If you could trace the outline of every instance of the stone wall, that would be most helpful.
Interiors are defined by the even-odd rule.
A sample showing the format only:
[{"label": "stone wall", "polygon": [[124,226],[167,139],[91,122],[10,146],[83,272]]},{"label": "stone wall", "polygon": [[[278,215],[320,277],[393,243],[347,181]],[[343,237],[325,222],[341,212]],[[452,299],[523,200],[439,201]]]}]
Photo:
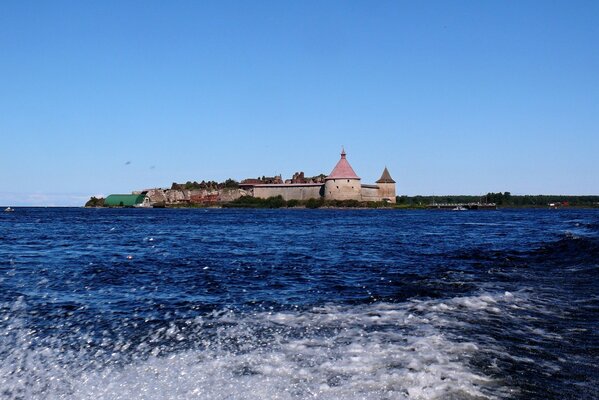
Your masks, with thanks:
[{"label": "stone wall", "polygon": [[281,195],[284,200],[303,200],[324,198],[330,200],[382,201],[386,199],[391,202],[395,203],[395,184],[386,183],[374,185],[362,185],[358,179],[330,179],[324,184],[320,183],[306,184],[272,184],[258,185],[245,189],[224,188],[219,190],[197,189],[190,190],[158,189],[151,189],[146,192],[150,205],[159,204],[169,205],[200,204],[206,205],[223,203],[233,201],[243,196],[252,196],[264,199]]},{"label": "stone wall", "polygon": [[361,190],[362,201],[382,201],[382,197],[380,195],[380,191],[378,187],[379,186],[374,187],[368,186],[363,186],[362,185]]},{"label": "stone wall", "polygon": [[241,189],[237,189],[225,188],[218,191],[218,201],[221,202],[229,202],[237,199],[241,197],[249,195],[248,191]]},{"label": "stone wall", "polygon": [[265,199],[271,197],[282,196],[284,200],[307,200],[313,198],[317,199],[321,197],[322,184],[284,184],[280,185],[257,185],[253,187],[253,196],[259,198]]},{"label": "stone wall", "polygon": [[328,200],[355,200],[362,201],[360,179],[327,179],[325,185],[325,198]]},{"label": "stone wall", "polygon": [[163,204],[167,205],[188,204],[213,204],[232,201],[249,193],[242,189],[236,189],[224,188],[226,189],[214,190],[202,189],[184,190],[162,189],[152,189],[147,191],[147,196],[151,204]]},{"label": "stone wall", "polygon": [[382,199],[386,199],[390,202],[392,203],[396,203],[396,184],[394,183],[378,183],[380,194],[379,194]]}]

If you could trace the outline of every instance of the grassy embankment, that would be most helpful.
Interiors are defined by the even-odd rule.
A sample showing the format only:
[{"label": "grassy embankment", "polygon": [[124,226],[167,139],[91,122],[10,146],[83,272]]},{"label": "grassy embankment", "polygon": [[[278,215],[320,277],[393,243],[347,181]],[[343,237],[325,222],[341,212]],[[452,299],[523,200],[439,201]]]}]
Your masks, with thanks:
[{"label": "grassy embankment", "polygon": [[361,202],[354,200],[329,200],[319,199],[297,200],[290,200],[286,201],[280,196],[272,197],[265,199],[257,198],[248,196],[244,196],[234,201],[222,204],[222,208],[268,208],[272,209],[281,208],[309,208],[309,209],[324,208],[393,208],[393,205],[383,202]]}]

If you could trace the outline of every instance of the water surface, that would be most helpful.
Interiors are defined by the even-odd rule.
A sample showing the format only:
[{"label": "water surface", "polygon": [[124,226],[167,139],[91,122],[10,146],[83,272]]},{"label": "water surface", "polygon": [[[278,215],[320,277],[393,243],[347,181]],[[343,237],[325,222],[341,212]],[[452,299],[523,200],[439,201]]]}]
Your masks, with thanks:
[{"label": "water surface", "polygon": [[508,210],[477,212],[370,210],[281,210],[59,209],[21,208],[0,217],[0,399],[405,399],[599,399],[599,210]]}]

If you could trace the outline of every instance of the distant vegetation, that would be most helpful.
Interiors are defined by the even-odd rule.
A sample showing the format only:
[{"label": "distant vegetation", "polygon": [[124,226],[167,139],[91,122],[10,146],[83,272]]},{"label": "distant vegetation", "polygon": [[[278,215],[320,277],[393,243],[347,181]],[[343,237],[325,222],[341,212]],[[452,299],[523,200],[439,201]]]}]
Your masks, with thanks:
[{"label": "distant vegetation", "polygon": [[104,207],[104,198],[100,198],[92,197],[87,201],[85,205],[85,207]]},{"label": "distant vegetation", "polygon": [[545,206],[552,203],[555,204],[561,203],[562,205],[566,205],[578,207],[599,207],[599,196],[576,196],[554,195],[525,195],[523,196],[513,196],[509,199],[504,199],[503,205],[510,206]]},{"label": "distant vegetation", "polygon": [[503,207],[545,207],[551,204],[560,204],[565,206],[586,207],[599,207],[599,196],[580,196],[558,195],[513,195],[509,192],[491,193],[481,196],[462,195],[444,196],[397,196],[397,204],[405,208],[411,207],[416,208],[433,204],[454,203],[493,203]]},{"label": "distant vegetation", "polygon": [[287,203],[285,201],[281,196],[273,197],[266,199],[257,198],[249,196],[243,196],[231,202],[223,204],[223,207],[228,208],[277,208],[286,207]]},{"label": "distant vegetation", "polygon": [[393,206],[383,202],[360,202],[356,200],[326,200],[322,199],[294,200],[285,201],[281,196],[272,197],[265,199],[257,198],[249,196],[243,196],[234,201],[221,205],[225,208],[286,208],[303,207],[312,209],[324,207],[347,208],[389,208]]},{"label": "distant vegetation", "polygon": [[199,190],[203,189],[210,190],[214,190],[228,188],[234,189],[239,187],[239,183],[232,179],[228,179],[224,182],[208,181],[204,181],[200,182],[194,181],[193,182],[189,181],[181,184],[173,182],[171,186],[171,190]]},{"label": "distant vegetation", "polygon": [[[501,207],[546,207],[550,204],[563,207],[599,207],[599,196],[540,195],[512,195],[508,192],[489,193],[483,196],[462,195],[440,196],[396,196],[397,204],[389,204],[385,202],[362,202],[355,200],[324,200],[324,198],[303,200],[290,200],[286,201],[280,196],[263,199],[250,196],[244,196],[230,202],[221,204],[225,208],[289,208],[302,207],[313,209],[324,207],[347,208],[388,208],[411,209],[423,209],[432,204],[443,204],[494,203]],[[181,188],[176,190],[209,188],[238,188],[238,182],[230,179],[224,182],[218,183],[213,181],[207,182],[189,182],[180,185],[173,182],[173,187]],[[92,197],[85,203],[85,207],[105,207],[104,198]],[[177,205],[170,205],[167,207],[202,207],[206,205],[196,204],[181,204]],[[152,206],[156,208],[167,206],[163,203],[157,203]]]}]

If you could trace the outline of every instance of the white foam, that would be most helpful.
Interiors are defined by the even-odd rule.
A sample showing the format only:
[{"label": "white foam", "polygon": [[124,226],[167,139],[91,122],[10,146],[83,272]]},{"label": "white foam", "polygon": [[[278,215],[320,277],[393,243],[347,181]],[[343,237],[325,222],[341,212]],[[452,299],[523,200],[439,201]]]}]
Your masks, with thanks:
[{"label": "white foam", "polygon": [[[9,398],[58,399],[219,399],[396,399],[497,398],[508,392],[501,384],[473,368],[469,362],[482,350],[480,344],[455,338],[444,331],[443,326],[463,323],[452,316],[464,308],[474,312],[487,311],[510,297],[482,295],[438,301],[417,301],[400,304],[381,303],[361,306],[343,306],[329,305],[309,310],[244,314],[223,311],[153,331],[135,351],[127,341],[109,342],[99,349],[90,349],[86,336],[80,335],[81,347],[78,351],[63,351],[59,337],[49,346],[33,346],[35,332],[28,330],[22,320],[13,319],[0,340],[0,350],[9,355],[0,368],[0,388]],[[185,351],[158,344],[165,341],[173,343],[191,339],[192,344]],[[16,308],[24,307],[21,301]]]}]

